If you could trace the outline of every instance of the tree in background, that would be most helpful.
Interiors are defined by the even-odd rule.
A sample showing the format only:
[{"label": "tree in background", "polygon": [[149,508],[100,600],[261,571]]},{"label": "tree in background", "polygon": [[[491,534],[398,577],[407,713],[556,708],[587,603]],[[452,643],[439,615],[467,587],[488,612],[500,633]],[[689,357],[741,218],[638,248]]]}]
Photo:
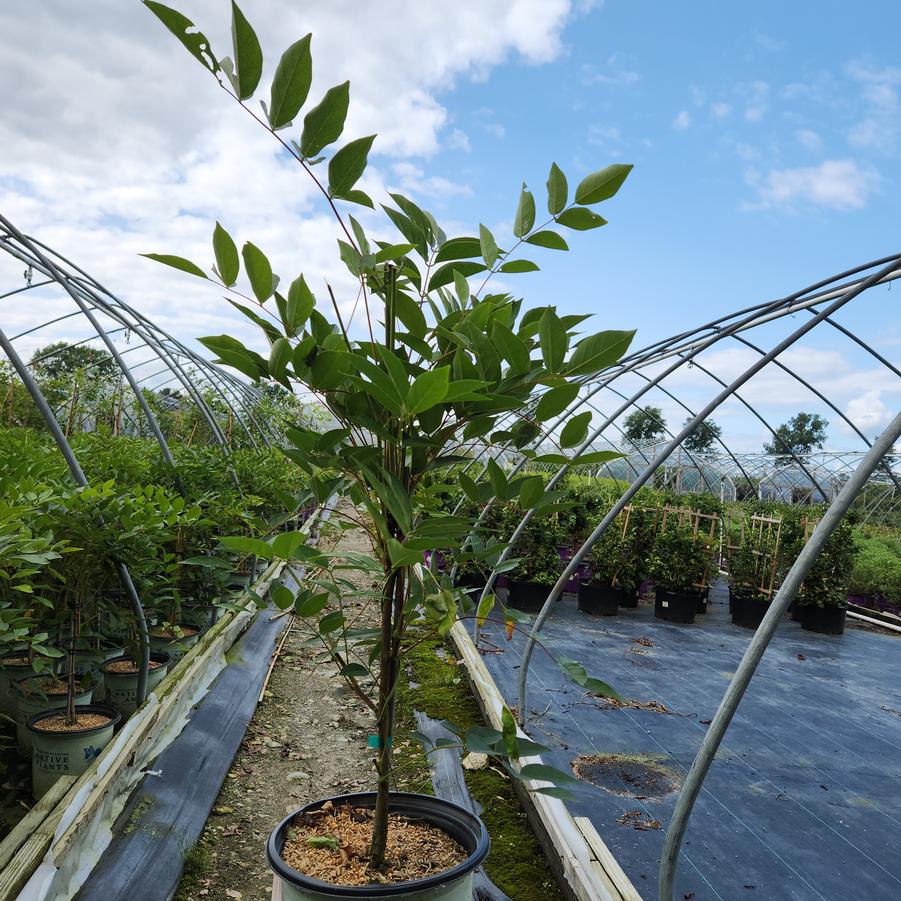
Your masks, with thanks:
[{"label": "tree in background", "polygon": [[777,428],[772,442],[764,443],[764,451],[774,456],[778,464],[788,464],[794,462],[795,458],[805,463],[812,450],[822,448],[829,422],[817,414],[800,412]]},{"label": "tree in background", "polygon": [[641,444],[659,440],[663,437],[666,428],[662,410],[656,407],[650,406],[643,408],[638,408],[624,420],[624,438],[632,444]]},{"label": "tree in background", "polygon": [[[705,420],[684,440],[683,447],[692,454],[702,454],[710,452],[714,444],[722,436],[722,428],[712,420]],[[690,417],[683,422],[683,426],[688,424]]]}]

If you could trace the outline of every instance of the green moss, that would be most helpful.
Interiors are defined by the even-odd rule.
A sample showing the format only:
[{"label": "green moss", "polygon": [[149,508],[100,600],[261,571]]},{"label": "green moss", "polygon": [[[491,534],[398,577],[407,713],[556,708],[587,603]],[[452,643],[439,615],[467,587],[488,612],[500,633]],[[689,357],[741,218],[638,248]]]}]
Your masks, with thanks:
[{"label": "green moss", "polygon": [[144,813],[152,806],[152,800],[148,797],[144,797],[135,807],[130,816],[124,830],[125,833],[133,832],[139,826],[139,822]]},{"label": "green moss", "polygon": [[211,865],[211,852],[207,840],[203,837],[185,853],[183,872],[175,901],[191,901],[197,897],[201,879],[209,872]]},{"label": "green moss", "polygon": [[[483,807],[482,818],[491,836],[492,848],[485,867],[489,876],[501,890],[517,901],[560,901],[563,897],[536,837],[530,829],[526,816],[508,778],[492,768],[465,772],[467,784],[473,796]],[[448,720],[461,729],[484,724],[481,713],[470,691],[463,666],[457,665],[451,649],[439,639],[431,639],[417,646],[405,659],[411,669],[410,678],[417,687],[404,689],[399,698],[397,731],[399,735],[416,728],[413,711],[418,710],[435,719]],[[399,786],[407,790],[432,792],[428,764],[417,743],[399,743],[399,763],[403,777],[398,780]],[[443,647],[448,659],[443,661],[437,653]]]}]

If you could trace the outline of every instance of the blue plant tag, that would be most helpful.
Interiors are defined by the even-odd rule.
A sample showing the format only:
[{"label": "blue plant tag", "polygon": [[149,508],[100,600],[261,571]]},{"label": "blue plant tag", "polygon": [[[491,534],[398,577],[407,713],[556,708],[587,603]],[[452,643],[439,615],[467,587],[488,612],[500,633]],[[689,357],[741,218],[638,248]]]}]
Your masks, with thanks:
[{"label": "blue plant tag", "polygon": [[[381,747],[381,743],[377,734],[371,734],[368,736],[367,747],[373,749],[378,749]],[[389,737],[388,742],[388,747],[391,747],[393,743],[393,737]]]}]

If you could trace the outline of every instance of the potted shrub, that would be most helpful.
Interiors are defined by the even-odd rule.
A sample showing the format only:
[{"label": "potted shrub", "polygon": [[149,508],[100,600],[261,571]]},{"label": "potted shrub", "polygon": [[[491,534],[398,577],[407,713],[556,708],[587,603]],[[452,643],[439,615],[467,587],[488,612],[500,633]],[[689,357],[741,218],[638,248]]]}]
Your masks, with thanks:
[{"label": "potted shrub", "polygon": [[672,516],[664,527],[657,533],[649,563],[649,573],[655,584],[655,617],[678,623],[692,623],[703,599],[702,593],[706,588],[704,580],[710,562],[711,550],[708,540],[702,531],[693,528],[690,516]]},{"label": "potted shrub", "polygon": [[507,587],[507,604],[517,610],[534,613],[540,611],[552,587],[559,577],[562,570],[560,557],[557,548],[558,543],[555,531],[545,520],[533,516],[514,550],[521,562],[510,572]]},{"label": "potted shrub", "polygon": [[[59,630],[66,643],[66,664],[61,678],[65,685],[65,692],[61,692],[57,680],[41,687],[36,696],[46,695],[48,704],[24,721],[33,746],[32,767],[34,797],[39,798],[61,775],[77,775],[84,771],[112,737],[118,714],[112,708],[78,702],[91,700],[76,672],[76,659],[83,623],[112,563],[112,551],[123,531],[118,515],[121,499],[110,482],[101,485],[67,490],[44,505],[42,516],[56,524],[57,534],[68,542],[68,547],[55,566],[61,585],[54,599],[54,610]],[[35,700],[35,693],[23,697],[23,704]]]},{"label": "potted shrub", "polygon": [[[266,854],[282,882],[283,897],[472,897],[472,872],[488,852],[488,839],[479,818],[453,804],[427,796],[391,792],[396,695],[403,678],[403,657],[427,633],[445,634],[468,607],[464,594],[443,575],[423,566],[423,553],[466,544],[475,519],[438,511],[424,488],[430,474],[458,464],[472,441],[509,440],[523,453],[543,459],[528,447],[541,431],[532,412],[541,391],[541,411],[565,408],[575,380],[592,376],[622,357],[633,332],[606,332],[575,338],[580,317],[562,317],[551,306],[523,311],[520,300],[486,288],[495,273],[513,274],[536,267],[518,255],[522,246],[566,247],[557,226],[587,229],[605,222],[590,207],[615,195],[631,168],[617,165],[585,177],[569,203],[565,177],[555,165],[549,179],[547,221],[536,225],[536,201],[528,189],[521,190],[512,242],[505,251],[483,225],[479,237],[447,237],[430,214],[402,195],[393,193],[386,214],[399,234],[393,241],[372,240],[346,205],[375,206],[359,186],[374,136],[349,141],[320,166],[322,155],[341,135],[348,104],[348,83],[333,88],[306,113],[293,143],[282,130],[299,118],[311,83],[310,35],[290,46],[277,67],[263,118],[248,103],[260,80],[262,55],[255,35],[237,6],[233,6],[234,59],[220,61],[188,19],[158,2],[145,3],[265,130],[270,131],[323,193],[338,225],[340,255],[359,292],[361,321],[351,324],[332,290],[321,307],[301,274],[282,291],[264,252],[250,242],[239,251],[225,228],[217,224],[212,242],[216,265],[211,279],[200,266],[179,256],[148,256],[231,290],[243,266],[251,289],[234,304],[263,330],[271,348],[265,357],[229,335],[201,339],[220,359],[252,379],[315,395],[334,419],[335,427],[322,434],[299,423],[288,429],[286,454],[305,471],[320,504],[337,491],[352,504],[336,514],[368,531],[372,554],[329,555],[307,545],[303,532],[285,532],[266,542],[244,536],[222,538],[226,549],[304,564],[307,573],[297,592],[278,585],[271,594],[278,606],[293,608],[349,687],[374,714],[375,791],[317,801],[288,815],[271,833]],[[517,779],[539,775],[509,764],[537,746],[518,735],[511,712],[503,711],[504,731],[479,728],[461,736],[461,745],[496,756]],[[342,607],[346,585],[340,570],[349,565],[371,572],[375,586],[365,593],[377,620],[375,629],[357,629]],[[518,497],[524,509],[537,509],[545,500],[544,481],[534,475],[512,481],[493,459],[488,465],[492,494],[503,501]],[[402,824],[415,853],[423,832],[448,849],[437,869],[430,854],[389,855],[387,836]],[[588,436],[590,413],[572,420],[556,439],[561,448],[576,446]],[[565,673],[593,691],[610,694],[613,690],[567,660]],[[365,824],[366,840],[351,848],[342,824]],[[503,440],[495,426],[500,414],[507,416]],[[611,459],[607,453],[587,456],[588,463]],[[557,571],[559,562],[552,542],[547,548]],[[468,495],[475,486],[458,476]],[[475,615],[486,616],[491,597]]]},{"label": "potted shrub", "polygon": [[728,562],[728,568],[730,579],[730,607],[733,624],[748,628],[756,629],[760,624],[772,600],[772,595],[761,585],[760,556],[750,544],[746,543],[732,550]]},{"label": "potted shrub", "polygon": [[606,615],[616,615],[619,606],[636,607],[640,567],[638,533],[639,521],[635,510],[627,509],[620,514],[592,549],[590,557],[590,576],[582,580],[579,593],[579,609],[585,612]]},{"label": "potted shrub", "polygon": [[846,601],[849,581],[853,570],[856,553],[851,523],[842,520],[827,542],[805,578],[798,596],[802,628],[819,633],[840,635],[844,632],[847,607]]}]

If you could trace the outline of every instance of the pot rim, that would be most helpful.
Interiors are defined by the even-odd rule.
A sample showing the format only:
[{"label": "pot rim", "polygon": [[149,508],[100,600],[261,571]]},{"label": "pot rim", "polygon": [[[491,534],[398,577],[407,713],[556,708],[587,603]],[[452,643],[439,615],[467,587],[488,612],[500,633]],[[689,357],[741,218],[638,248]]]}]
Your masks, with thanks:
[{"label": "pot rim", "polygon": [[[101,671],[103,672],[105,677],[120,678],[133,678],[137,676],[137,672],[128,673],[110,672],[107,668],[108,664],[121,660],[134,660],[133,654],[123,654],[105,660],[100,666]],[[163,651],[151,650],[149,657],[152,662],[157,662],[167,666],[171,661],[171,655],[167,652]]]},{"label": "pot rim", "polygon": [[[396,812],[404,813],[403,803],[437,807],[453,818],[472,821],[478,826],[478,836],[475,847],[465,860],[448,870],[420,879],[393,883],[358,886],[341,886],[314,878],[295,870],[286,864],[281,856],[285,832],[298,814],[309,809],[317,809],[328,801],[336,805],[343,804],[371,807],[375,804],[376,792],[362,792],[320,799],[299,808],[281,820],[270,834],[266,848],[269,864],[278,876],[296,887],[330,896],[344,898],[375,898],[391,895],[402,896],[446,885],[465,876],[481,864],[490,851],[490,840],[487,830],[479,817],[460,805],[434,796],[405,792],[390,792],[389,805]],[[418,818],[429,820],[427,811],[421,810]]]},{"label": "pot rim", "polygon": [[[10,689],[11,693],[16,692],[26,698],[34,696],[55,697],[63,696],[66,693],[61,693],[49,695],[46,692],[36,691],[26,694],[23,688],[26,683],[34,679],[44,678],[48,676],[54,677],[60,681],[64,681],[68,679],[68,674],[62,674],[58,675],[51,672],[46,672],[42,673],[37,673],[19,678],[12,682]],[[79,686],[74,693],[76,697],[84,695],[93,691],[95,686],[83,687],[80,686],[82,676],[76,676],[76,684]]]},{"label": "pot rim", "polygon": [[117,725],[122,718],[122,714],[107,705],[79,705],[78,713],[94,713],[111,717],[110,721],[102,725],[62,732],[51,730],[40,729],[39,721],[50,716],[57,716],[61,713],[59,709],[42,711],[32,716],[27,720],[26,725],[29,730],[44,736],[51,735],[58,735],[67,737],[91,735]]}]

